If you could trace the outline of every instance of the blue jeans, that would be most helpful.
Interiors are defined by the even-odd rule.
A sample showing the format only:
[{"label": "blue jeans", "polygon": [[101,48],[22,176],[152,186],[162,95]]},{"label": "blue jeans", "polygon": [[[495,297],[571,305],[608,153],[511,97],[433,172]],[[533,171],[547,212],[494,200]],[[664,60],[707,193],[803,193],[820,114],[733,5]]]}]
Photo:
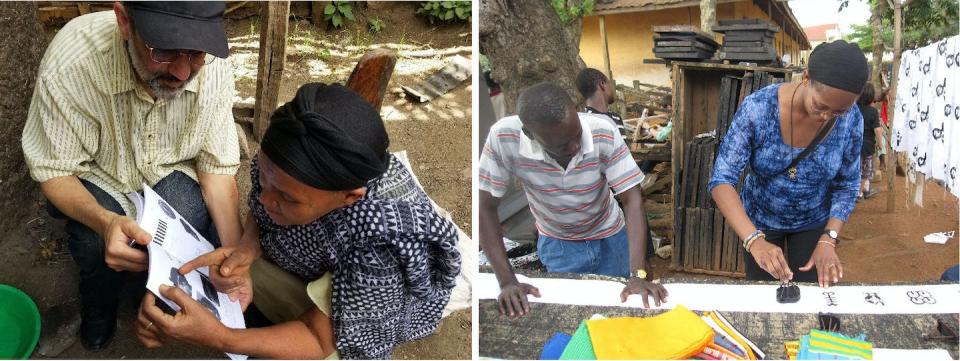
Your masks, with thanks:
[{"label": "blue jeans", "polygon": [[567,241],[540,235],[538,241],[538,251],[541,261],[546,267],[549,272],[583,273],[605,275],[617,277],[628,277],[630,273],[630,264],[629,247],[626,226],[617,233],[607,238],[583,241]]},{"label": "blue jeans", "polygon": [[[65,229],[68,244],[72,257],[77,264],[80,275],[80,288],[81,302],[85,312],[112,312],[116,309],[126,273],[114,271],[105,264],[105,247],[103,238],[96,232],[81,223],[69,218],[55,207],[52,203],[47,202],[47,210],[54,218],[67,219]],[[184,173],[176,171],[159,181],[153,188],[173,208],[208,240],[216,247],[220,247],[220,240],[206,206],[198,183]],[[121,215],[126,215],[120,204],[110,195],[92,183],[81,179],[81,183],[93,196],[100,205],[106,209]]]},{"label": "blue jeans", "polygon": [[942,274],[941,279],[942,281],[955,282],[960,282],[960,265],[956,265],[948,269]]}]

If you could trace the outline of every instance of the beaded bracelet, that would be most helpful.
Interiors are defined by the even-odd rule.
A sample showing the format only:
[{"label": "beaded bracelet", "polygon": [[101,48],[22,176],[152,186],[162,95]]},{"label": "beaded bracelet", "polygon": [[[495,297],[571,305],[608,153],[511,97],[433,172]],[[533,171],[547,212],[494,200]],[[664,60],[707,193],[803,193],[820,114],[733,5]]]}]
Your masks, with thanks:
[{"label": "beaded bracelet", "polygon": [[760,230],[756,230],[746,237],[743,242],[743,246],[749,253],[749,249],[753,242],[761,237],[765,237],[765,233]]}]

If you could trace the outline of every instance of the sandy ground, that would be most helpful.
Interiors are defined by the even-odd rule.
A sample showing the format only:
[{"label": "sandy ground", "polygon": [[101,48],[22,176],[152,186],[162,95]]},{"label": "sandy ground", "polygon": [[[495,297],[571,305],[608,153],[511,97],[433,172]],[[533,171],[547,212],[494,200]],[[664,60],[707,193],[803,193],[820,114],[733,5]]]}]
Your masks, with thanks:
[{"label": "sandy ground", "polygon": [[[407,150],[415,172],[429,195],[442,207],[452,213],[455,223],[469,233],[471,200],[470,184],[471,98],[472,87],[467,81],[441,98],[425,104],[416,104],[405,99],[399,89],[400,85],[411,84],[440,69],[452,55],[470,56],[470,25],[431,26],[421,18],[414,18],[415,2],[379,8],[354,8],[358,20],[342,30],[320,29],[303,20],[292,19],[289,30],[288,57],[280,101],[289,100],[301,84],[311,81],[344,82],[358,59],[369,49],[386,46],[398,52],[398,61],[382,111],[391,140],[391,151]],[[14,232],[0,236],[0,282],[21,288],[35,300],[43,316],[43,332],[50,332],[75,319],[78,312],[77,270],[63,241],[63,222],[50,219],[44,210],[43,200],[39,198],[35,204],[26,205],[35,211],[36,217]],[[133,326],[139,299],[143,295],[142,280],[131,277],[125,285],[125,293],[121,303],[117,336],[108,350],[93,353],[85,350],[76,341],[57,357],[72,359],[108,358],[112,359],[223,358],[222,353],[189,345],[176,345],[153,350],[143,348],[134,335]],[[466,359],[471,357],[472,314],[469,309],[456,312],[444,319],[434,335],[400,346],[392,357],[402,359]],[[227,23],[238,101],[254,96],[255,87],[258,28],[257,17],[240,10]],[[382,33],[372,34],[366,31],[367,19],[380,18],[386,26]],[[244,198],[249,186],[247,167],[242,167],[237,176]],[[76,337],[54,337],[68,343]],[[303,9],[294,9],[293,14],[303,16]],[[57,29],[49,29],[51,37]]]}]

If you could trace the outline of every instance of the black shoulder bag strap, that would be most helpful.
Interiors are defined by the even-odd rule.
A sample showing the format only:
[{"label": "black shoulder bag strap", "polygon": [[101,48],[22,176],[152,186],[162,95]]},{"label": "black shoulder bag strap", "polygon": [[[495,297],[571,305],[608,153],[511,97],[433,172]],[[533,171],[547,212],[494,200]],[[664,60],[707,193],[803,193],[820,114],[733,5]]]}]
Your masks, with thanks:
[{"label": "black shoulder bag strap", "polygon": [[[784,169],[788,174],[789,178],[792,180],[796,178],[797,171],[796,167],[799,163],[801,161],[813,152],[832,129],[837,119],[836,117],[828,122],[818,133],[808,146],[792,161],[788,167]],[[781,171],[773,175],[778,175],[784,171]]]}]

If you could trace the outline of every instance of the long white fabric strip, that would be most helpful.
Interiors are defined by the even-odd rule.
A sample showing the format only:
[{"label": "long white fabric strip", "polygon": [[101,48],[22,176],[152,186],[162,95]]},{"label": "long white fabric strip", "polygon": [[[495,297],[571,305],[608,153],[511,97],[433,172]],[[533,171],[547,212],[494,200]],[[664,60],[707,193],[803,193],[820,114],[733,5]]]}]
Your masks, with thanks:
[{"label": "long white fabric strip", "polygon": [[[799,286],[802,295],[798,303],[781,304],[776,301],[776,285],[737,285],[674,283],[664,285],[669,293],[666,303],[657,308],[651,300],[650,309],[671,309],[680,303],[689,309],[704,311],[802,313],[827,312],[845,314],[939,314],[960,313],[960,284],[936,285],[845,286],[835,286],[825,289],[813,286]],[[541,297],[528,296],[529,302],[593,306],[644,307],[639,295],[631,295],[625,304],[620,302],[620,295],[624,285],[615,281],[532,278],[517,275],[519,281],[533,285],[539,289]],[[496,277],[491,273],[479,273],[473,290],[479,299],[496,299],[500,291]]]}]

